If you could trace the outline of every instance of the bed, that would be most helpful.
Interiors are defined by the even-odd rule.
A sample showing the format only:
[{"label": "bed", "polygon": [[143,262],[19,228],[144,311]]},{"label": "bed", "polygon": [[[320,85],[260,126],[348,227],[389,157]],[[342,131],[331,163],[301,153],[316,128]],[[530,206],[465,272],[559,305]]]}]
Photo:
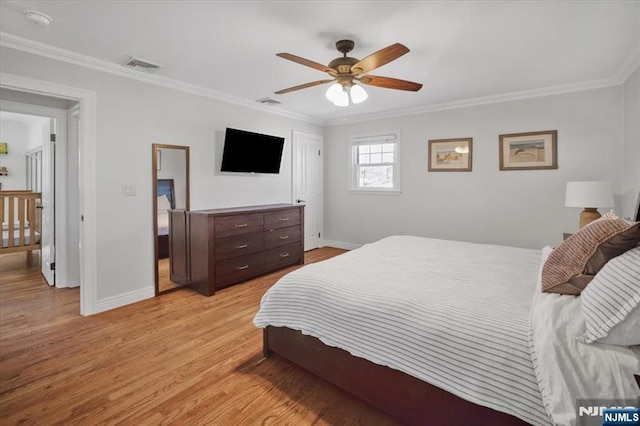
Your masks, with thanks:
[{"label": "bed", "polygon": [[169,257],[169,215],[168,210],[175,209],[175,200],[174,179],[157,179],[157,208],[158,254],[159,258],[165,258]]},{"label": "bed", "polygon": [[[579,299],[538,292],[541,267],[549,251],[533,250],[404,236],[392,236],[320,263],[308,265],[286,275],[265,293],[253,324],[264,329],[264,356],[276,353],[356,395],[408,424],[435,424],[496,425],[527,424],[544,425],[558,423],[558,408],[553,393],[545,385],[553,375],[567,375],[567,393],[573,391],[571,382],[580,376],[578,359],[572,367],[571,357],[586,355],[573,353],[575,348],[567,348],[565,371],[558,371],[541,351],[548,351],[549,342],[560,346],[566,337],[544,327],[546,315],[556,315],[555,324],[561,330],[577,319],[557,315],[557,298],[573,303],[564,310],[579,309]],[[622,393],[637,398],[640,391],[632,386],[633,375],[640,371],[637,349],[620,348],[611,352],[596,344],[594,357],[608,367],[588,370],[597,376],[597,385],[587,382],[579,391],[591,392],[604,386],[623,387]],[[562,408],[562,415],[573,415],[575,425],[575,401]],[[614,377],[627,377],[622,386]]]},{"label": "bed", "polygon": [[0,254],[37,250],[41,249],[40,236],[40,209],[37,207],[41,199],[41,193],[35,193],[31,191],[19,191],[0,191],[0,221],[2,224],[2,243],[0,247]]}]

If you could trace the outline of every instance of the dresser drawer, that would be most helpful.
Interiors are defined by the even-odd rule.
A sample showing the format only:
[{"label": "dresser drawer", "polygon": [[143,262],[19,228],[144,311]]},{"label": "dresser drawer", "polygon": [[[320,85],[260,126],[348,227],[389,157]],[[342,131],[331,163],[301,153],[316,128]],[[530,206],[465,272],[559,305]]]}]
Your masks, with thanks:
[{"label": "dresser drawer", "polygon": [[261,230],[260,232],[229,237],[215,239],[215,253],[216,259],[223,259],[250,254],[262,250],[264,246],[263,241],[263,233]]},{"label": "dresser drawer", "polygon": [[216,262],[215,273],[216,287],[223,286],[227,284],[238,282],[260,274],[264,270],[263,253],[257,253],[255,254],[227,259]]},{"label": "dresser drawer", "polygon": [[215,219],[214,229],[216,238],[222,238],[230,236],[247,234],[263,230],[264,218],[262,213],[256,213],[254,214],[235,215],[227,217],[219,217]]},{"label": "dresser drawer", "polygon": [[299,208],[294,208],[292,209],[281,210],[273,212],[268,212],[264,214],[264,229],[266,230],[277,229],[297,225],[299,225],[301,221],[300,210]]},{"label": "dresser drawer", "polygon": [[264,244],[265,248],[270,248],[277,247],[299,242],[300,241],[301,233],[300,226],[287,227],[289,228],[272,229],[264,232]]},{"label": "dresser drawer", "polygon": [[301,263],[301,259],[303,255],[300,244],[296,243],[274,249],[268,250],[262,253],[263,267],[267,270],[275,270],[289,265]]}]

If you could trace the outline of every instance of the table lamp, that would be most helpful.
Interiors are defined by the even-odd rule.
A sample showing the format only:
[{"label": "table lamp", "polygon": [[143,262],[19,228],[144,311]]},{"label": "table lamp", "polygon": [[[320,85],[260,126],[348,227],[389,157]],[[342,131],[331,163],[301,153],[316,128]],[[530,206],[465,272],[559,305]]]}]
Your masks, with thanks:
[{"label": "table lamp", "polygon": [[566,190],[565,203],[565,207],[577,207],[584,208],[580,215],[579,227],[581,228],[593,221],[601,217],[600,213],[597,210],[598,207],[614,207],[614,202],[612,189],[610,182],[594,181],[583,181],[579,182],[567,182]]}]

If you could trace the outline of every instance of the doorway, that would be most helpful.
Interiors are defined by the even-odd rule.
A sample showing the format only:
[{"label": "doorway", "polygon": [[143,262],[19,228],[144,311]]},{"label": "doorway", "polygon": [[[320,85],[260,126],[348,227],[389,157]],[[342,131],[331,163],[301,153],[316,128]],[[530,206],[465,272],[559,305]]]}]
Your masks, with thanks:
[{"label": "doorway", "polygon": [[[79,209],[78,205],[69,205],[67,198],[69,191],[66,172],[68,163],[77,162],[77,151],[71,152],[67,150],[67,120],[68,110],[63,108],[38,105],[1,99],[0,105],[3,121],[3,138],[9,149],[8,161],[12,162],[13,168],[11,176],[3,186],[5,190],[29,190],[28,186],[40,186],[40,201],[38,206],[40,219],[39,234],[41,271],[48,284],[59,288],[79,286],[78,276],[70,276],[72,271],[79,271],[79,265],[70,263],[68,255],[78,250],[79,241],[70,239],[68,229],[71,224],[67,223],[67,212]],[[29,153],[33,153],[39,161],[33,162]],[[77,262],[77,256],[70,257]],[[67,105],[61,102],[60,106]],[[22,161],[21,167],[17,166]],[[35,183],[32,176],[36,177]]]},{"label": "doorway", "polygon": [[[75,151],[77,168],[75,182],[65,177],[61,177],[77,194],[77,222],[70,227],[67,222],[67,229],[74,228],[78,236],[76,269],[77,283],[80,287],[80,315],[90,315],[99,312],[97,299],[96,212],[96,169],[95,165],[96,94],[92,91],[0,72],[0,99],[2,103],[19,101],[30,104],[33,108],[44,108],[51,107],[51,102],[67,102],[70,109],[72,105],[77,105],[77,147]],[[66,208],[68,202],[66,198],[69,190],[62,192],[56,201],[59,207]],[[57,234],[56,243],[59,252],[61,245],[61,240],[65,240],[70,232]],[[57,218],[67,213],[62,213],[58,207]],[[55,263],[56,273],[61,272],[59,265]],[[58,169],[59,176],[64,171]],[[17,94],[19,99],[12,98]]]}]

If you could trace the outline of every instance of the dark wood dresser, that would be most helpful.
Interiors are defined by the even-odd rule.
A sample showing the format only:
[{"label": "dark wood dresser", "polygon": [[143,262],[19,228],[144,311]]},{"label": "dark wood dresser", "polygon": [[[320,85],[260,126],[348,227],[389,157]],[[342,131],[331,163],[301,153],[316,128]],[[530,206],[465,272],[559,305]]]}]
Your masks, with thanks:
[{"label": "dark wood dresser", "polygon": [[207,296],[213,295],[216,290],[292,265],[304,263],[304,206],[287,204],[268,205],[195,211],[186,212],[187,268],[175,268],[187,271],[186,280],[192,288]]}]

